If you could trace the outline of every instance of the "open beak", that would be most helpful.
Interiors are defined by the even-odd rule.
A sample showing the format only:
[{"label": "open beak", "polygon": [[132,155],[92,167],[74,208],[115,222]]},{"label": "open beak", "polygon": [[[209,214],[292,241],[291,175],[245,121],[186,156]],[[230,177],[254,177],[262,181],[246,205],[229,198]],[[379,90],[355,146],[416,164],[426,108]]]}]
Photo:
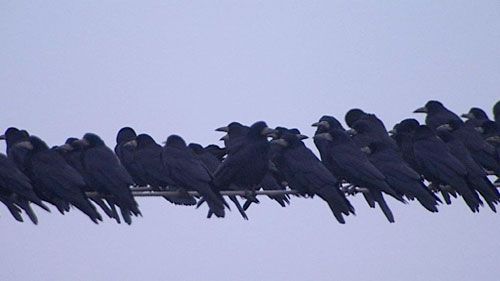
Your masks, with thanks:
[{"label": "open beak", "polygon": [[316,122],[311,125],[311,126],[316,127],[324,127],[329,128],[329,123],[326,121],[318,121],[320,122]]},{"label": "open beak", "polygon": [[221,127],[214,130],[220,132],[226,132],[226,134],[229,130],[230,129],[226,126],[223,127]]},{"label": "open beak", "polygon": [[289,144],[288,143],[286,140],[282,139],[274,139],[276,140],[272,140],[271,143],[274,144],[275,144],[285,147]]},{"label": "open beak", "polygon": [[427,113],[428,111],[428,110],[425,106],[420,108],[419,108],[414,111],[414,113]]},{"label": "open beak", "polygon": [[331,141],[333,140],[332,136],[328,133],[321,133],[316,135],[312,138],[317,139],[323,139]]},{"label": "open beak", "polygon": [[439,126],[436,128],[436,130],[441,131],[451,131],[452,129],[450,125],[448,124],[444,124]]}]

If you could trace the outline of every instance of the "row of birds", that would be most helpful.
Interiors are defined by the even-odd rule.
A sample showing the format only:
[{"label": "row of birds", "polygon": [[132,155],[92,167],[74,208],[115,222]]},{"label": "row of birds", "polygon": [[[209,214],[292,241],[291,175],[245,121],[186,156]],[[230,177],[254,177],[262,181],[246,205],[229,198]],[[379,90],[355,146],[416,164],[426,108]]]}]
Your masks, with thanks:
[{"label": "row of birds", "polygon": [[[494,213],[500,200],[500,194],[487,175],[487,170],[500,177],[500,101],[494,107],[495,121],[489,119],[484,110],[473,108],[463,116],[466,122],[438,101],[430,101],[414,112],[427,114],[424,126],[414,119],[404,119],[388,132],[380,119],[359,109],[351,109],[345,116],[349,131],[333,116],[323,116],[314,125],[317,129],[313,139],[320,154],[320,159],[302,142],[307,137],[298,130],[281,127],[270,129],[263,120],[247,127],[235,121],[216,130],[226,133],[222,138],[225,146],[188,144],[179,135],[170,135],[163,147],[147,134],[137,134],[132,128],[126,127],[119,130],[114,151],[109,148],[97,134],[87,133],[81,139],[68,138],[64,145],[49,147],[44,141],[26,132],[10,126],[0,138],[6,140],[8,155],[0,154],[0,199],[16,220],[23,221],[22,211],[36,224],[38,219],[30,204],[34,204],[49,212],[46,203],[53,204],[62,215],[73,206],[83,212],[96,224],[103,219],[96,206],[109,217],[120,223],[122,219],[130,225],[132,216],[140,216],[141,212],[131,190],[133,186],[149,186],[154,190],[175,190],[177,195],[163,197],[176,205],[199,206],[206,202],[209,208],[208,216],[225,217],[225,209],[231,209],[220,192],[227,190],[245,191],[243,207],[236,196],[228,196],[244,219],[248,219],[245,212],[251,204],[259,202],[254,193],[257,189],[276,190],[294,189],[302,197],[319,197],[327,203],[338,222],[345,223],[345,216],[356,213],[341,187],[343,182],[366,189],[362,194],[370,207],[378,205],[390,223],[395,219],[383,196],[387,195],[403,203],[415,199],[429,212],[438,212],[438,205],[443,201],[435,194],[440,193],[445,204],[451,204],[451,198],[461,197],[473,213],[477,212],[484,201]],[[290,203],[290,197],[284,193],[268,196],[284,207]],[[187,191],[198,191],[198,197],[191,196]],[[90,191],[99,196],[88,196]]]}]

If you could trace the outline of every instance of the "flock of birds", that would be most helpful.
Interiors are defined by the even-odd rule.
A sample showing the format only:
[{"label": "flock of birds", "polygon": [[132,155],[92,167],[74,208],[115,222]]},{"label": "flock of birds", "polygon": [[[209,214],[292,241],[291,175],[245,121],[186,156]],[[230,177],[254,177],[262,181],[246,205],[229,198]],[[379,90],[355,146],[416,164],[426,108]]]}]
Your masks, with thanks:
[{"label": "flock of birds", "polygon": [[[414,119],[404,119],[388,132],[380,119],[359,109],[352,109],[345,115],[345,122],[351,128],[347,131],[334,116],[323,116],[313,125],[318,128],[313,138],[320,155],[319,159],[303,142],[307,137],[298,130],[279,127],[271,129],[261,120],[248,127],[235,121],[216,130],[226,133],[221,139],[225,144],[223,148],[213,144],[205,147],[195,143],[188,144],[178,135],[170,135],[162,147],[148,134],[138,134],[130,127],[121,128],[117,135],[114,153],[97,134],[87,133],[81,138],[68,138],[64,144],[50,148],[44,141],[25,131],[10,126],[0,138],[6,141],[8,155],[0,154],[0,199],[16,220],[23,221],[23,211],[36,225],[38,220],[31,203],[50,213],[47,203],[55,206],[62,215],[74,206],[96,223],[103,220],[96,206],[110,218],[130,224],[133,216],[140,216],[141,212],[132,192],[132,186],[147,186],[156,191],[177,191],[176,195],[164,195],[165,200],[178,205],[199,206],[205,202],[209,208],[208,216],[224,217],[229,205],[221,194],[222,191],[243,191],[245,196],[228,196],[243,217],[247,219],[245,211],[254,203],[259,203],[255,195],[255,190],[295,190],[300,197],[318,196],[327,203],[338,222],[345,223],[345,217],[356,212],[345,195],[363,190],[362,194],[370,207],[378,205],[389,222],[394,222],[394,217],[384,198],[385,194],[403,203],[415,199],[429,212],[438,212],[438,206],[444,202],[451,205],[451,198],[461,197],[473,213],[486,203],[493,212],[500,201],[500,194],[487,173],[500,177],[500,101],[493,107],[494,121],[481,109],[473,108],[461,118],[437,101],[430,101],[414,112],[427,114],[424,126]],[[278,192],[268,196],[284,207],[290,203],[290,195]],[[238,198],[246,200],[242,207]],[[187,191],[196,191],[197,197]]]}]

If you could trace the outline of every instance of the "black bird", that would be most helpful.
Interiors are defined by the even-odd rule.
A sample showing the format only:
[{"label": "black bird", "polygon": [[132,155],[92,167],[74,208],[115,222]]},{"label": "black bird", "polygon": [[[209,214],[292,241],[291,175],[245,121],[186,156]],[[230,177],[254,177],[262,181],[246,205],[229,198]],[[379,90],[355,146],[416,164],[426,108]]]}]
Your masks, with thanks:
[{"label": "black bird", "polygon": [[421,125],[415,129],[413,136],[413,145],[416,161],[426,179],[434,184],[449,185],[455,191],[461,195],[469,207],[473,212],[477,212],[482,202],[475,191],[470,188],[467,183],[467,173],[466,169],[457,158],[451,155],[445,143],[435,135],[435,134],[427,125]]},{"label": "black bird", "polygon": [[20,216],[17,210],[21,211],[14,205],[18,206],[24,210],[34,224],[38,224],[38,218],[30,206],[30,202],[34,203],[50,213],[50,210],[35,193],[28,177],[19,170],[12,161],[9,160],[5,155],[0,153],[0,194],[1,198],[16,219],[20,218]]},{"label": "black bird", "polygon": [[479,164],[486,169],[494,172],[498,176],[500,176],[500,156],[497,152],[494,146],[485,141],[479,132],[461,122],[455,121],[457,120],[452,120],[447,123],[440,126],[450,130],[455,137],[462,141],[465,146],[469,151],[474,160]]},{"label": "black bird", "polygon": [[366,113],[360,109],[355,108],[348,111],[345,116],[345,121],[347,125],[351,128],[353,128],[354,123],[358,122],[356,121],[364,120],[371,124],[374,127],[373,130],[378,132],[379,133],[386,133],[387,131],[384,124],[383,123],[375,114],[367,113]]},{"label": "black bird", "polygon": [[495,204],[497,204],[500,200],[500,194],[496,188],[487,177],[486,173],[482,167],[477,164],[461,140],[455,137],[452,133],[448,131],[447,125],[443,125],[438,128],[437,133],[440,139],[441,139],[446,143],[450,153],[458,159],[465,166],[467,173],[467,181],[470,187],[471,187],[478,191],[492,210],[496,212]]},{"label": "black bird", "polygon": [[328,170],[314,154],[311,150],[306,147],[297,134],[284,133],[279,139],[271,141],[283,147],[277,155],[275,159],[277,165],[284,173],[287,181],[292,188],[310,196],[317,195],[327,203],[336,218],[340,223],[344,224],[345,222],[343,215],[355,214],[354,208],[339,189],[339,182]]},{"label": "black bird", "polygon": [[205,151],[210,153],[213,155],[221,162],[223,161],[227,153],[226,149],[214,144],[209,144],[211,145],[207,145],[204,149]]},{"label": "black bird", "polygon": [[[320,154],[321,160],[331,173],[338,178],[340,176],[335,174],[335,168],[332,166],[336,165],[332,162],[330,153],[328,152],[329,142],[326,138],[312,138]],[[317,128],[315,135],[318,135],[322,133],[326,133],[332,129],[337,129],[342,131],[346,131],[342,125],[335,117],[331,116],[323,115],[319,121],[312,124],[312,126]]]},{"label": "black bird", "polygon": [[145,182],[141,176],[141,168],[136,165],[138,165],[135,160],[135,150],[137,145],[136,140],[137,135],[133,128],[127,127],[122,127],[118,132],[116,138],[116,145],[114,149],[115,153],[118,157],[121,163],[125,168],[136,184],[140,186],[146,186],[148,182]]},{"label": "black bird", "polygon": [[131,177],[120,163],[118,159],[111,149],[107,147],[102,139],[94,133],[87,133],[78,141],[83,147],[83,152],[82,159],[85,170],[85,174],[88,175],[88,179],[89,185],[97,189],[100,194],[104,196],[113,209],[115,205],[119,206],[123,219],[128,224],[132,224],[131,215],[142,215],[129,187],[135,184]]},{"label": "black bird", "polygon": [[[82,176],[86,183],[84,190],[84,192],[98,192],[97,188],[91,186],[91,181],[86,173],[85,167],[83,165],[83,150],[84,148],[78,140],[77,138],[71,137],[66,140],[64,145],[54,147],[54,150],[58,152],[66,161],[69,165],[73,167]],[[98,196],[96,197],[95,196],[88,198],[92,201],[102,209],[108,217],[114,219],[120,224],[120,218],[115,208],[111,207],[107,205],[102,197]]]},{"label": "black bird", "polygon": [[475,107],[474,107],[470,109],[468,113],[461,114],[461,117],[468,119],[465,123],[470,123],[472,126],[477,127],[481,126],[481,124],[485,121],[489,121],[489,117],[487,115],[482,109]]},{"label": "black bird", "polygon": [[28,155],[32,148],[32,146],[29,140],[29,135],[26,131],[18,129],[14,127],[11,127],[6,130],[4,135],[0,136],[0,139],[5,139],[6,143],[6,150],[8,158],[15,164],[18,168],[22,172],[26,174],[26,167],[25,163]]},{"label": "black bird", "polygon": [[[329,141],[328,150],[335,175],[338,175],[340,179],[344,179],[349,182],[357,186],[366,187],[369,191],[370,199],[378,203],[386,217],[390,222],[394,222],[394,218],[392,213],[384,199],[382,192],[387,193],[401,202],[405,202],[401,195],[397,194],[387,183],[383,174],[374,166],[369,161],[367,157],[361,150],[349,137],[346,132],[339,129],[331,129],[326,133],[316,134],[314,138],[323,138]],[[372,204],[370,207],[374,207]]]},{"label": "black bird", "polygon": [[351,137],[356,144],[361,147],[365,147],[374,141],[379,142],[385,143],[388,147],[394,150],[398,150],[398,147],[394,139],[391,138],[385,128],[376,125],[379,123],[368,118],[364,118],[355,122],[351,125],[351,129],[347,131],[351,136]]},{"label": "black bird", "polygon": [[423,207],[432,212],[438,212],[437,205],[441,202],[439,198],[434,195],[424,184],[420,175],[407,164],[394,149],[384,142],[375,141],[361,149],[368,154],[370,162],[384,175],[388,184],[392,188],[398,193],[405,196],[410,200],[417,199]]},{"label": "black bird", "polygon": [[164,196],[165,199],[174,204],[190,206],[196,205],[196,199],[188,194],[184,189],[175,186],[175,181],[170,178],[168,170],[164,165],[164,160],[162,156],[163,151],[163,147],[155,142],[151,136],[147,134],[141,134],[136,137],[136,141],[131,143],[136,147],[134,153],[134,158],[131,164],[135,167],[138,179],[143,183],[151,186],[153,189],[158,191],[163,190],[168,186],[170,190],[178,191],[183,194],[179,196]]},{"label": "black bird", "polygon": [[184,140],[180,136],[172,135],[167,138],[162,154],[163,163],[168,173],[169,178],[173,180],[176,186],[178,186],[192,189],[199,192],[201,196],[205,199],[211,211],[218,217],[224,217],[225,213],[224,208],[224,200],[218,190],[213,186],[212,175],[206,166],[197,158],[193,154],[187,146]]},{"label": "black bird", "polygon": [[85,187],[85,182],[81,175],[63,159],[58,152],[49,149],[45,142],[35,136],[30,136],[29,140],[33,147],[32,151],[27,155],[26,168],[27,174],[33,183],[34,189],[36,193],[41,199],[50,203],[57,207],[61,214],[69,210],[70,204],[84,212],[92,221],[96,223],[102,218],[83,191]]},{"label": "black bird", "polygon": [[413,149],[413,138],[412,140],[414,130],[421,124],[415,119],[405,119],[394,126],[394,127],[390,132],[398,145],[401,153],[402,158],[409,164],[412,169],[416,171],[420,174],[422,174],[421,168],[418,165],[416,161],[415,156]]},{"label": "black bird", "polygon": [[499,101],[494,105],[493,110],[494,118],[495,122],[499,125],[500,128],[500,101]]},{"label": "black bird", "polygon": [[434,131],[441,125],[448,123],[454,120],[454,121],[463,123],[459,116],[446,108],[441,102],[433,100],[426,102],[424,107],[419,108],[414,111],[414,113],[426,113],[426,117],[425,121],[426,125],[430,127]]}]

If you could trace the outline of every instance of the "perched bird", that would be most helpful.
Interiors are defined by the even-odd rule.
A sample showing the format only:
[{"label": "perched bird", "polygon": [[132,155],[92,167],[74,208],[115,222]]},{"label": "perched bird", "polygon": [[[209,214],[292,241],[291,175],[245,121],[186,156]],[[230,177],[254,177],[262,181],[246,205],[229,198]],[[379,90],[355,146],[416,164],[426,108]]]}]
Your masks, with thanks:
[{"label": "perched bird", "polygon": [[131,177],[120,163],[118,159],[111,149],[107,147],[102,139],[94,133],[87,133],[77,142],[83,146],[82,162],[85,169],[85,174],[88,175],[88,181],[89,185],[97,189],[99,193],[105,197],[107,202],[113,207],[117,205],[120,209],[123,219],[128,224],[132,224],[131,215],[142,215],[129,187],[135,184]]},{"label": "perched bird", "polygon": [[388,147],[394,150],[398,150],[398,147],[394,139],[391,138],[386,130],[376,125],[379,123],[366,118],[358,120],[351,125],[351,129],[347,131],[351,136],[351,137],[356,144],[361,147],[365,147],[374,141],[379,142],[385,143],[387,147]]},{"label": "perched bird", "polygon": [[[223,188],[227,187],[231,184],[235,184],[244,188],[253,189],[262,181],[269,168],[269,143],[266,137],[275,131],[267,126],[265,122],[261,121],[253,124],[241,141],[234,145],[228,145],[228,154],[226,158],[214,173],[214,183],[219,187]],[[230,142],[238,140],[230,139]]]},{"label": "perched bird", "polygon": [[276,163],[280,170],[284,172],[286,180],[292,188],[310,196],[317,195],[327,203],[339,223],[345,223],[344,215],[355,214],[354,208],[339,189],[339,182],[326,168],[310,149],[306,147],[297,134],[285,133],[279,139],[271,141],[283,148],[276,157]]},{"label": "perched bird", "polygon": [[466,177],[467,173],[466,169],[457,158],[451,155],[445,143],[435,135],[435,134],[427,125],[421,125],[415,129],[413,136],[413,147],[416,161],[422,173],[427,180],[435,184],[448,185],[455,191],[461,195],[466,203],[473,212],[477,212],[482,202],[475,191],[468,186]]},{"label": "perched bird", "polygon": [[162,152],[162,160],[169,177],[173,180],[175,185],[178,186],[192,189],[199,192],[206,201],[211,211],[218,217],[224,217],[225,213],[224,208],[224,200],[217,189],[213,184],[212,179],[213,181],[212,175],[206,166],[197,158],[192,153],[187,146],[184,140],[180,136],[172,135],[168,137]]},{"label": "perched bird", "polygon": [[81,175],[72,167],[54,150],[50,150],[46,143],[36,136],[30,136],[29,140],[33,147],[27,157],[26,164],[27,175],[33,183],[34,190],[41,199],[54,205],[62,213],[69,210],[70,204],[81,210],[94,222],[102,221],[102,217],[91,203],[84,192],[85,182]]},{"label": "perched bird", "polygon": [[461,117],[464,118],[469,119],[465,122],[475,127],[479,127],[485,121],[489,121],[489,117],[487,115],[482,109],[475,107],[474,107],[470,109],[468,113],[461,114]]},{"label": "perched bird", "polygon": [[[52,148],[56,151],[65,159],[67,163],[71,166],[82,176],[86,183],[84,190],[86,192],[98,192],[97,188],[91,186],[91,181],[86,173],[85,167],[83,165],[83,151],[84,147],[79,143],[77,138],[71,137],[66,140],[64,145],[59,146]],[[98,196],[93,196],[88,198],[92,201],[102,209],[109,218],[115,219],[119,223],[121,222],[118,214],[115,209],[107,205],[102,197]]]},{"label": "perched bird", "polygon": [[486,173],[482,167],[477,164],[461,140],[455,137],[448,129],[448,125],[441,125],[437,131],[438,137],[445,142],[451,154],[457,158],[464,166],[467,172],[466,176],[468,185],[479,192],[491,209],[496,212],[495,204],[497,204],[500,200],[500,194],[496,188],[487,177]]},{"label": "perched bird", "polygon": [[165,199],[174,204],[190,206],[196,205],[196,199],[188,194],[185,189],[176,186],[176,182],[170,178],[167,168],[164,164],[164,160],[162,155],[163,151],[163,147],[155,142],[151,136],[147,134],[141,134],[136,137],[136,141],[131,143],[136,147],[134,153],[134,158],[132,161],[136,171],[136,176],[140,182],[151,186],[153,189],[158,191],[163,190],[168,186],[170,190],[180,191],[181,195],[179,196],[164,196]]},{"label": "perched bird", "polygon": [[496,123],[500,126],[500,101],[499,101],[494,105],[493,109],[494,119]]},{"label": "perched bird", "polygon": [[127,171],[137,185],[146,186],[148,182],[145,182],[141,176],[141,170],[136,161],[135,160],[135,150],[137,146],[136,139],[137,135],[134,129],[127,127],[122,127],[118,132],[116,138],[116,145],[114,149],[115,153],[123,166]]},{"label": "perched bird", "polygon": [[[346,132],[339,129],[331,129],[326,133],[316,134],[313,138],[322,138],[328,140],[329,144],[327,148],[327,152],[330,156],[330,158],[335,175],[357,186],[366,187],[369,191],[370,199],[378,203],[389,222],[394,222],[394,217],[383,196],[382,192],[390,195],[401,202],[405,202],[401,195],[396,193],[387,183],[383,174],[369,162],[368,158],[361,150],[349,137]],[[374,208],[374,205],[369,206]]]},{"label": "perched bird", "polygon": [[29,135],[26,131],[18,129],[14,127],[11,127],[6,130],[4,135],[0,136],[0,139],[5,139],[6,143],[6,150],[8,158],[15,164],[18,168],[22,172],[26,174],[26,167],[25,163],[28,155],[32,149],[32,146],[29,140]]},{"label": "perched bird", "polygon": [[207,152],[213,155],[221,162],[223,161],[227,153],[226,149],[214,144],[209,144],[211,145],[208,145],[203,149]]},{"label": "perched bird", "polygon": [[400,156],[397,152],[390,147],[387,143],[383,142],[374,141],[366,147],[362,148],[362,151],[368,154],[370,162],[385,176],[386,181],[391,188],[395,190],[398,194],[403,195],[410,200],[417,199],[421,205],[431,212],[438,212],[437,205],[441,202],[439,198],[434,195],[424,184],[419,174],[412,169]]},{"label": "perched bird", "polygon": [[414,111],[414,113],[426,113],[426,117],[425,121],[426,125],[430,127],[432,130],[436,130],[438,126],[448,123],[453,120],[463,123],[459,116],[446,108],[441,102],[433,100],[426,102],[424,107],[419,108]]},{"label": "perched bird", "polygon": [[500,176],[500,156],[497,152],[494,146],[485,141],[482,137],[479,132],[467,126],[463,122],[459,122],[455,120],[452,120],[442,125],[438,128],[444,128],[450,131],[457,138],[462,141],[465,146],[469,151],[476,162],[486,169],[494,172],[498,176]]},{"label": "perched bird", "polygon": [[11,213],[17,220],[21,221],[19,213],[20,209],[16,207],[18,206],[24,210],[34,224],[38,224],[38,219],[31,207],[29,203],[34,203],[50,213],[50,210],[35,193],[28,177],[19,170],[12,161],[9,160],[5,155],[0,153],[0,199],[8,208]]},{"label": "perched bird", "polygon": [[412,169],[416,171],[420,174],[422,174],[421,168],[418,165],[416,161],[415,156],[413,149],[413,136],[414,130],[421,124],[415,119],[403,119],[400,123],[396,124],[390,132],[393,138],[396,142],[399,147],[401,154],[402,158],[409,164]]}]

